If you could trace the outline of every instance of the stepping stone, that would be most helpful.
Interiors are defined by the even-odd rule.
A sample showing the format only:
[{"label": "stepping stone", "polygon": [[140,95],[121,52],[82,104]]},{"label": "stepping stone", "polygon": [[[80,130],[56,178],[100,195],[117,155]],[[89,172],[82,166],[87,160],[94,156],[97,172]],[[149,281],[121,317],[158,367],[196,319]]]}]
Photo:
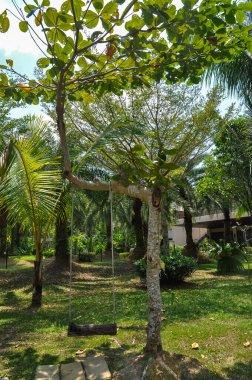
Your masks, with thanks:
[{"label": "stepping stone", "polygon": [[42,379],[51,380],[58,380],[60,379],[59,374],[59,365],[41,365],[37,367],[37,368],[35,380],[44,380]]},{"label": "stepping stone", "polygon": [[103,356],[99,356],[95,357],[91,357],[84,359],[83,363],[87,378],[87,380],[110,380],[111,378],[111,374],[109,370],[106,362]]},{"label": "stepping stone", "polygon": [[63,364],[61,366],[61,380],[86,380],[85,374],[84,373],[83,368],[80,362],[73,362],[75,363]]}]

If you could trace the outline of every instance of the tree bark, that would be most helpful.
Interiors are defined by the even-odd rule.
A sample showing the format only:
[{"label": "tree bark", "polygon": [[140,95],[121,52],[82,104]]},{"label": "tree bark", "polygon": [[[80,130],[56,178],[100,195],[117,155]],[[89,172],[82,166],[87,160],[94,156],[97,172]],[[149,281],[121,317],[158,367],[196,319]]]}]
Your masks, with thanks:
[{"label": "tree bark", "polygon": [[169,231],[167,219],[167,210],[163,207],[162,206],[161,213],[161,224],[162,238],[162,242],[161,251],[163,255],[169,255],[170,248],[169,243],[169,235],[168,237]]},{"label": "tree bark", "polygon": [[134,227],[135,234],[136,240],[136,245],[131,256],[131,259],[140,259],[144,257],[146,253],[146,246],[144,241],[143,228],[143,224],[141,211],[142,207],[142,202],[139,198],[135,198],[133,202],[133,208],[134,214],[132,219],[132,223]]},{"label": "tree bark", "polygon": [[162,305],[160,287],[160,280],[159,276],[160,270],[160,208],[154,206],[150,199],[149,204],[148,242],[147,249],[147,270],[146,275],[148,302],[148,316],[147,339],[147,343],[145,347],[145,351],[150,354],[156,356],[162,352],[162,346],[160,330]]},{"label": "tree bark", "polygon": [[56,219],[55,230],[55,261],[60,265],[68,265],[69,263],[69,254],[68,233],[68,224],[66,218],[62,219],[58,218]]},{"label": "tree bark", "polygon": [[7,211],[5,210],[4,209],[0,215],[0,256],[3,257],[4,257],[4,253],[7,252]]},{"label": "tree bark", "polygon": [[31,306],[34,307],[40,307],[42,304],[42,253],[40,249],[39,252],[37,252],[36,256],[38,256],[34,262],[34,277],[33,286],[32,301]]},{"label": "tree bark", "polygon": [[197,256],[197,245],[194,243],[192,235],[192,229],[193,225],[192,220],[192,215],[188,209],[186,208],[184,208],[184,224],[186,232],[186,240],[185,255],[188,256],[196,258]]},{"label": "tree bark", "polygon": [[230,210],[228,208],[224,208],[223,212],[224,216],[224,240],[226,243],[230,243],[232,241],[231,228],[230,214]]}]

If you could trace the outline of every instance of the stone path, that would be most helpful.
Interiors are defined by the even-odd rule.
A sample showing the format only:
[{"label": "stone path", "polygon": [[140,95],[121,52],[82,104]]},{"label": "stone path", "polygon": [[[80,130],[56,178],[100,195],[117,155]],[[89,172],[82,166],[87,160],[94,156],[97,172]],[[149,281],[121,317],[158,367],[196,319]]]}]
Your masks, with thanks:
[{"label": "stone path", "polygon": [[109,370],[106,362],[103,356],[97,356],[95,357],[89,357],[81,359],[80,358],[76,361],[72,363],[57,365],[42,365],[37,368],[35,380],[111,380],[111,374]]}]

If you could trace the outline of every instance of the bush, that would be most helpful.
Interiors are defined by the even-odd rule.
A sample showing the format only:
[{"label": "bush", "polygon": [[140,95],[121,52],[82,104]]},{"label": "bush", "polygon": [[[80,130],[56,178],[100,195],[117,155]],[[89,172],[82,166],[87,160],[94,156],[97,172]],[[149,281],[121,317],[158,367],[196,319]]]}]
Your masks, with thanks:
[{"label": "bush", "polygon": [[49,258],[54,256],[55,254],[55,249],[53,248],[51,248],[43,251],[43,255],[45,258]]},{"label": "bush", "polygon": [[120,254],[119,252],[119,257],[122,259],[127,259],[128,258],[130,253],[128,252],[121,252]]},{"label": "bush", "polygon": [[[197,268],[197,261],[193,258],[184,256],[178,252],[173,255],[169,256],[161,256],[161,260],[163,267],[160,273],[160,279],[161,283],[175,283],[182,282],[185,278],[190,276]],[[146,277],[146,257],[135,262],[138,272],[141,277]]]},{"label": "bush", "polygon": [[220,241],[217,243],[212,241],[212,246],[209,251],[209,256],[217,260],[217,272],[221,274],[228,274],[237,273],[244,270],[243,264],[243,260],[247,259],[242,247],[237,243],[225,243],[224,241]]},{"label": "bush", "polygon": [[89,252],[89,253],[84,251],[84,252],[79,254],[78,259],[81,262],[93,262],[95,260],[96,256],[97,255],[93,252]]},{"label": "bush", "polygon": [[169,256],[163,256],[161,259],[164,263],[165,270],[161,270],[161,282],[164,283],[174,283],[181,282],[186,278],[190,276],[197,268],[197,260],[191,257],[187,257],[183,255],[180,253],[177,254]]}]

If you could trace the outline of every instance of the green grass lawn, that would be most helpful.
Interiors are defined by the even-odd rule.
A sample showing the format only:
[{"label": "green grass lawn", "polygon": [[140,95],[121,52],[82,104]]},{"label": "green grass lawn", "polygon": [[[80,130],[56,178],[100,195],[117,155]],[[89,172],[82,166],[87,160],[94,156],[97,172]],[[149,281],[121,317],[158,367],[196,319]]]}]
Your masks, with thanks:
[{"label": "green grass lawn", "polygon": [[[119,259],[116,263],[116,318],[119,328],[118,335],[114,337],[103,336],[79,338],[67,337],[69,292],[67,272],[60,275],[56,268],[50,264],[45,274],[45,282],[42,308],[36,311],[29,308],[31,297],[32,263],[22,260],[12,260],[6,272],[3,261],[0,264],[0,377],[8,376],[13,380],[33,380],[36,366],[40,364],[55,364],[61,362],[70,362],[74,360],[75,352],[80,349],[85,349],[89,352],[102,352],[108,356],[108,362],[112,371],[120,369],[127,359],[144,349],[146,335],[146,290],[131,266],[125,261]],[[195,375],[195,379],[200,380],[215,379],[252,380],[252,347],[244,348],[243,342],[252,340],[252,284],[246,275],[220,277],[215,275],[214,264],[201,266],[191,279],[181,286],[168,287],[162,290],[163,307],[162,335],[164,350],[196,358],[207,369],[200,374]],[[104,323],[113,322],[110,263],[82,263],[75,272],[72,304],[74,321],[81,323]],[[199,343],[199,351],[192,350],[190,345],[194,342]]]}]

